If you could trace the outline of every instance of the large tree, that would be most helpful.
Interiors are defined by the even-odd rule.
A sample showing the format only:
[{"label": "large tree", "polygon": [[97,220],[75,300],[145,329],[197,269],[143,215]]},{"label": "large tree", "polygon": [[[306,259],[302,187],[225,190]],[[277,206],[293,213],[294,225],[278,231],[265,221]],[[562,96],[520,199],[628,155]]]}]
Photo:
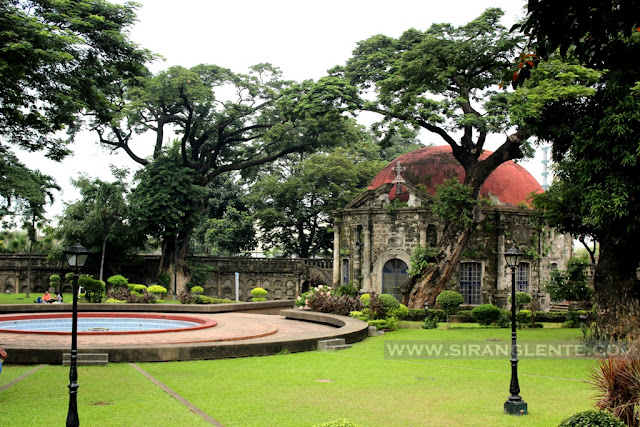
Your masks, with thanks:
[{"label": "large tree", "polygon": [[[264,247],[278,249],[286,255],[294,255],[303,258],[327,254],[333,246],[333,237],[331,231],[331,211],[342,208],[366,187],[387,162],[381,158],[381,150],[374,142],[353,139],[348,141],[342,141],[342,146],[309,155],[290,155],[274,163],[260,171],[248,198],[253,209],[260,231],[260,239]],[[352,138],[363,138],[367,136],[356,132]]]},{"label": "large tree", "polygon": [[[105,126],[98,123],[92,124],[102,143],[115,149],[123,149],[134,160],[149,167],[165,156],[169,133],[174,132],[178,137],[177,154],[180,167],[195,187],[204,188],[221,174],[242,170],[270,162],[288,154],[335,143],[343,138],[348,129],[344,112],[352,108],[357,98],[357,90],[339,78],[331,77],[299,83],[283,81],[279,70],[267,64],[252,66],[248,74],[238,74],[221,67],[210,65],[199,65],[192,68],[173,67],[145,81],[142,87],[131,90],[122,97],[124,108],[119,109],[120,120]],[[173,270],[176,238],[178,243],[177,292],[184,290],[189,275],[185,257],[195,221],[188,216],[204,210],[204,194],[199,200],[190,200],[195,206],[182,205],[176,221],[166,223],[158,236],[162,241],[163,255],[159,273],[167,273]],[[148,159],[137,153],[134,140],[137,131],[151,144],[152,158]]]},{"label": "large tree", "polygon": [[[499,9],[488,9],[480,17],[461,27],[455,27],[449,24],[435,24],[426,31],[410,30],[397,39],[378,34],[360,43],[344,69],[337,69],[363,90],[373,90],[373,100],[364,104],[362,109],[382,114],[382,119],[374,128],[385,135],[383,141],[407,128],[426,131],[435,134],[452,147],[453,154],[465,170],[464,184],[470,187],[472,197],[476,198],[485,179],[500,165],[509,160],[524,158],[526,151],[526,133],[512,126],[509,115],[508,94],[499,90],[504,71],[510,68],[514,57],[521,51],[523,38],[518,34],[510,32],[498,22],[503,14]],[[422,307],[426,300],[434,305],[436,296],[448,286],[464,245],[473,229],[473,224],[460,227],[446,226],[436,263],[422,275],[411,291],[409,303],[411,307]],[[488,135],[493,133],[507,135],[502,144],[487,158],[480,160]]]},{"label": "large tree", "polygon": [[[529,99],[534,99],[539,108],[524,115],[523,124],[539,138],[553,143],[552,152],[557,179],[547,192],[536,200],[536,205],[542,209],[549,224],[579,236],[588,236],[600,242],[600,251],[594,279],[596,298],[600,311],[599,322],[601,327],[613,336],[637,335],[640,325],[640,283],[637,276],[640,258],[636,243],[640,237],[640,210],[637,202],[640,198],[640,86],[635,64],[640,48],[640,35],[638,31],[640,7],[639,3],[619,0],[607,2],[590,0],[585,2],[573,1],[558,3],[545,0],[529,2],[529,14],[524,26],[532,35],[533,46],[546,55],[558,49],[565,62],[564,66],[550,55],[531,76],[531,81],[525,84]],[[563,67],[563,77],[581,75],[576,64],[571,69],[565,63],[578,62],[604,71],[599,79],[591,79],[593,95],[571,101],[539,97],[541,73]],[[559,26],[569,15],[572,21],[565,25]]]},{"label": "large tree", "polygon": [[126,180],[127,174],[125,170],[112,167],[112,174],[116,180],[109,182],[84,176],[72,181],[73,185],[80,191],[81,199],[66,206],[64,213],[61,217],[58,230],[63,239],[66,246],[79,241],[93,253],[100,253],[99,279],[103,281],[105,263],[126,254],[133,248],[140,247],[141,242],[135,231],[130,225],[129,216],[129,209],[125,199],[128,192]]}]

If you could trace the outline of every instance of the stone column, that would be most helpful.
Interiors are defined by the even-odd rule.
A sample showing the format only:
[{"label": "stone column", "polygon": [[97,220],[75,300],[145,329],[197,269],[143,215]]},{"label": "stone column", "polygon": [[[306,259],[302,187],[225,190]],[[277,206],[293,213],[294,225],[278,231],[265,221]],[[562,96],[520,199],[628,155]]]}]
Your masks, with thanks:
[{"label": "stone column", "polygon": [[363,291],[367,292],[371,292],[371,232],[367,224],[366,227],[363,231],[364,235],[363,258],[362,268],[363,272],[363,278],[362,287]]},{"label": "stone column", "polygon": [[419,226],[419,243],[421,247],[426,248],[427,246],[427,225],[422,223]]},{"label": "stone column", "polygon": [[361,245],[359,233],[359,226],[355,226],[353,229],[354,237],[354,250],[352,259],[353,263],[352,272],[353,282],[355,283],[356,287],[360,287],[361,263]]},{"label": "stone column", "polygon": [[340,284],[340,223],[336,222],[334,224],[334,236],[333,259],[333,285],[336,286]]}]

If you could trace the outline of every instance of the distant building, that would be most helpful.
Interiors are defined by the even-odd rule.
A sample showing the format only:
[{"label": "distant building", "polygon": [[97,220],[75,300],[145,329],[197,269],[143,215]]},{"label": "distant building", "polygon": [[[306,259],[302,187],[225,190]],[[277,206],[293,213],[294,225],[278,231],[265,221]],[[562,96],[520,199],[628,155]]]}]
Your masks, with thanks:
[{"label": "distant building", "polygon": [[[334,284],[354,284],[364,292],[373,291],[391,294],[401,301],[400,287],[407,279],[411,256],[417,246],[438,246],[443,233],[444,223],[431,212],[430,205],[437,186],[452,177],[464,180],[464,170],[453,156],[448,145],[420,149],[406,154],[393,161],[376,176],[367,190],[352,201],[345,208],[335,212],[333,279]],[[513,240],[530,256],[523,260],[516,272],[518,290],[529,293],[539,302],[541,308],[549,308],[549,296],[540,291],[552,268],[564,269],[572,253],[572,239],[570,235],[558,234],[548,228],[537,228],[527,202],[531,193],[543,191],[540,185],[524,168],[511,161],[503,164],[490,175],[481,189],[481,196],[490,199],[494,205],[482,207],[478,225],[463,251],[451,288],[462,293],[466,305],[489,303],[506,307],[510,291],[511,277],[503,255]]]}]

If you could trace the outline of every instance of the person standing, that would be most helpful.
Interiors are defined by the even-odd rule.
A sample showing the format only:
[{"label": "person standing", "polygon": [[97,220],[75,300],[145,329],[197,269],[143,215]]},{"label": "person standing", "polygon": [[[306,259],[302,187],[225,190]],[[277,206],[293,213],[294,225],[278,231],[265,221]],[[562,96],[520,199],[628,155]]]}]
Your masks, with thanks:
[{"label": "person standing", "polygon": [[2,370],[2,365],[4,361],[7,357],[7,354],[5,350],[1,347],[0,348],[0,373]]}]

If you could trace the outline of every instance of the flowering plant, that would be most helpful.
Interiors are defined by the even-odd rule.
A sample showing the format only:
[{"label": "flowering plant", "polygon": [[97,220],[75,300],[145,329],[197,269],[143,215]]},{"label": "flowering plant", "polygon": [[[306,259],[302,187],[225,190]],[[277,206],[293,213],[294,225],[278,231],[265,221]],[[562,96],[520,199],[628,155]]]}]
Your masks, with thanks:
[{"label": "flowering plant", "polygon": [[327,286],[321,284],[317,286],[312,288],[308,291],[300,295],[297,299],[295,305],[302,309],[309,309],[311,301],[315,298],[316,294],[327,295],[332,295],[332,290]]}]

